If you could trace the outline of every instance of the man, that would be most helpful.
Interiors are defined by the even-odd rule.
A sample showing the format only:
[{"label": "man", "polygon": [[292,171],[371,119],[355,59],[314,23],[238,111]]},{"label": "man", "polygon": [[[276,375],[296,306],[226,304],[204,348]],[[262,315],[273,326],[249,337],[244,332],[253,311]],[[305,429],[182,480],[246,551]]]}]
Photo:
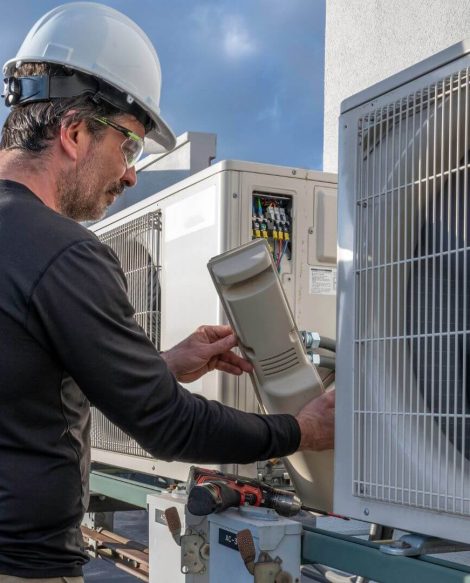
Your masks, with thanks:
[{"label": "man", "polygon": [[0,155],[0,404],[0,583],[27,581],[81,581],[82,565],[87,561],[80,534],[80,523],[88,502],[89,440],[89,401],[157,458],[196,462],[247,462],[287,455],[298,449],[324,449],[333,447],[333,396],[324,396],[311,403],[295,417],[288,415],[263,416],[240,412],[193,395],[179,386],[177,380],[189,382],[214,369],[236,374],[251,370],[249,363],[230,351],[237,342],[228,326],[204,326],[176,347],[160,356],[136,322],[126,294],[126,284],[118,261],[112,251],[76,221],[99,218],[123,189],[136,183],[135,163],[142,152],[144,136],[158,145],[171,150],[176,139],[159,115],[160,71],[157,55],[145,34],[124,15],[99,4],[77,3],[53,9],[32,28],[15,58],[5,64],[6,103],[13,108],[3,128]]}]

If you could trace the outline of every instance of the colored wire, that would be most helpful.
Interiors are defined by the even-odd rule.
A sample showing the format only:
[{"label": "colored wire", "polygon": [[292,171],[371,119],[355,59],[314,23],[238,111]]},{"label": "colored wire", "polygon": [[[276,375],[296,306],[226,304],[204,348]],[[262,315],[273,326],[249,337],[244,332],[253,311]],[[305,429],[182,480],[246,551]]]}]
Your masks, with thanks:
[{"label": "colored wire", "polygon": [[[282,251],[279,255],[277,267],[278,267],[278,271],[279,271],[282,259],[282,258],[284,255],[287,248],[288,242],[289,241],[285,241],[284,244]],[[280,245],[282,245],[282,244],[279,240]]]}]

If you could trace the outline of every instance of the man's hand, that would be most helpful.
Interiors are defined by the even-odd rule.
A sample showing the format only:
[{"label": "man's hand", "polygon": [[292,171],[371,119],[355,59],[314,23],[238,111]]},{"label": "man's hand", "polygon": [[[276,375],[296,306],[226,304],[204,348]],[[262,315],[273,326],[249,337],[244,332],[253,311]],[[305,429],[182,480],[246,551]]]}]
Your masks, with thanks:
[{"label": "man's hand", "polygon": [[236,375],[252,371],[252,365],[247,361],[230,350],[237,345],[237,340],[230,326],[224,324],[218,326],[200,326],[194,333],[171,349],[161,354],[171,371],[180,382],[191,382],[197,380],[206,373],[215,369]]},{"label": "man's hand", "polygon": [[303,407],[296,417],[301,429],[301,440],[299,450],[313,450],[318,451],[330,449],[334,448],[334,425],[335,403],[335,391],[332,390],[312,400]]}]

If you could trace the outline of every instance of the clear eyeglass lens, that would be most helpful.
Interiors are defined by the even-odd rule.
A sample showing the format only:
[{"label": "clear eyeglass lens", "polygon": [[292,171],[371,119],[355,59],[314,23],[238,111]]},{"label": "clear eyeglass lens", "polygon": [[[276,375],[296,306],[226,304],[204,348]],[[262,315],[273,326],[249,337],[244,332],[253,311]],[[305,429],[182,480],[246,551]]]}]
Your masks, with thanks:
[{"label": "clear eyeglass lens", "polygon": [[129,168],[133,167],[137,163],[141,156],[143,152],[143,146],[144,148],[143,140],[139,141],[129,138],[122,143],[122,149],[126,162],[127,167]]}]

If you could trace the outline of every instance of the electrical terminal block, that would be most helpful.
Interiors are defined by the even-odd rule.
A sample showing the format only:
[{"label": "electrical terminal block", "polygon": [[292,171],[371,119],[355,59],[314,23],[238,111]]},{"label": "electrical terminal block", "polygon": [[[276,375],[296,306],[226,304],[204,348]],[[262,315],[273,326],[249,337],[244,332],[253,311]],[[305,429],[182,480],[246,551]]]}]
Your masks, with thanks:
[{"label": "electrical terminal block", "polygon": [[253,221],[253,237],[256,238],[261,238],[261,232],[260,225],[257,219],[255,218]]},{"label": "electrical terminal block", "polygon": [[284,195],[275,195],[268,193],[255,192],[253,196],[252,203],[252,238],[255,239],[261,238],[266,240],[274,260],[278,273],[282,272],[284,261],[292,261],[292,234],[293,230],[291,221],[292,213],[292,201],[291,197]]},{"label": "electrical terminal block", "polygon": [[263,220],[260,225],[260,226],[262,237],[267,239],[268,237],[268,228],[267,223]]}]

